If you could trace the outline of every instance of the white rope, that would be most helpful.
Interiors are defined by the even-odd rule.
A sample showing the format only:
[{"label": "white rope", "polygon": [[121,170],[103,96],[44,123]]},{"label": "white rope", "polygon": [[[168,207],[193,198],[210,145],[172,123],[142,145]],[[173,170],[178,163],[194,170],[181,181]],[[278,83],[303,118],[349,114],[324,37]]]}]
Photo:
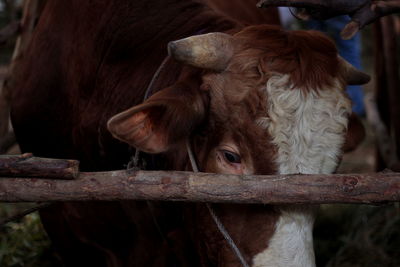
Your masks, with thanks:
[{"label": "white rope", "polygon": [[[243,267],[249,267],[241,252],[235,243],[222,223],[219,219],[215,212],[215,211],[210,203],[206,203],[206,206],[209,211],[211,216],[215,223],[218,229],[221,233],[241,263]],[[160,73],[163,68],[170,57],[168,55],[163,61],[159,67],[154,75],[145,93],[143,101],[144,101],[150,96],[152,88]],[[191,146],[189,139],[186,142],[187,151],[192,168],[194,172],[200,172],[194,155]],[[133,161],[134,168],[137,168],[139,164],[140,150],[136,149],[135,154]],[[157,221],[156,223],[157,227],[158,225]]]},{"label": "white rope", "polygon": [[[216,214],[214,209],[210,203],[206,203],[206,206],[209,211],[211,216],[215,223],[218,229],[221,233],[228,244],[231,248],[238,259],[241,263],[243,267],[249,267],[241,252],[222,223]],[[189,139],[186,142],[187,154],[188,152],[189,159],[194,173],[195,172],[199,172],[199,169],[193,153]]]},{"label": "white rope", "polygon": [[[152,78],[145,92],[144,99],[143,97],[143,102],[144,102],[150,97],[155,81],[158,79],[159,75],[164,68],[170,57],[168,54],[157,69]],[[140,150],[136,148],[134,157],[131,160],[128,164],[127,169],[128,170],[138,170],[140,169],[139,165],[140,155]]]}]

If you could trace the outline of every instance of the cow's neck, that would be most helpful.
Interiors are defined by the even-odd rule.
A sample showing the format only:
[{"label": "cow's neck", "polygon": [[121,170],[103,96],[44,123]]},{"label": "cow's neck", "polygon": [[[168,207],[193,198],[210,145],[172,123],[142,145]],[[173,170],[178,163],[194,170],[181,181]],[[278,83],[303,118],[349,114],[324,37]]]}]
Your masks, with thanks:
[{"label": "cow's neck", "polygon": [[252,267],[311,267],[315,266],[313,246],[312,231],[314,219],[313,210],[308,207],[281,207],[281,214],[276,224],[274,234],[270,240],[267,249],[256,255],[253,259]]},{"label": "cow's neck", "polygon": [[[265,126],[270,135],[274,137],[272,141],[278,149],[277,164],[280,174],[292,174],[299,173],[308,174],[331,173],[336,169],[341,153],[341,148],[344,141],[344,135],[347,125],[347,115],[350,111],[350,103],[341,90],[334,88],[324,88],[318,91],[306,91],[290,87],[287,75],[278,75],[270,78],[265,89],[268,101],[268,118],[260,118],[260,124]],[[268,245],[267,249],[257,255],[253,260],[253,267],[267,266],[282,267],[308,267],[315,266],[313,247],[312,232],[314,218],[312,208],[302,206],[292,207],[281,207],[281,216],[276,225],[276,230]]]}]

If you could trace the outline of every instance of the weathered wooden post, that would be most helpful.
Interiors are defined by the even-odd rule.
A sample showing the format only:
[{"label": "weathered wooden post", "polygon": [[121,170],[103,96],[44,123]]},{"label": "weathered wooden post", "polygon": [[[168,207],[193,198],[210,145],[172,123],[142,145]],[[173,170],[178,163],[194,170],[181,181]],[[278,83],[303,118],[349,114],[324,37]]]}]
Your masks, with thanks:
[{"label": "weathered wooden post", "polygon": [[374,26],[375,42],[375,63],[376,85],[376,96],[379,113],[388,130],[390,137],[388,146],[393,150],[389,160],[384,160],[385,156],[383,156],[380,168],[388,167],[396,171],[400,168],[399,161],[398,163],[400,148],[400,108],[399,104],[400,100],[400,87],[399,66],[397,58],[398,53],[394,23],[394,17],[390,16],[382,17]]}]

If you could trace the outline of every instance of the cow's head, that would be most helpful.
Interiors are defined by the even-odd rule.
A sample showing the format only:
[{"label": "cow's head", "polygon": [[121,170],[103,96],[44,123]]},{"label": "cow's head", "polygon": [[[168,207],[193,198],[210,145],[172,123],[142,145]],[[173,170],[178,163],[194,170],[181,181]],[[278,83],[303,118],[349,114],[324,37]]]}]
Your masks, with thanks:
[{"label": "cow's head", "polygon": [[[149,153],[160,153],[175,149],[187,139],[192,138],[201,169],[208,172],[244,174],[301,173],[329,173],[335,171],[344,141],[351,105],[344,91],[346,84],[362,84],[369,80],[368,76],[358,71],[338,56],[334,44],[320,33],[299,31],[289,32],[271,26],[256,26],[247,28],[233,36],[222,33],[213,33],[191,37],[170,43],[169,52],[175,59],[197,69],[184,71],[177,83],[156,93],[143,103],[115,116],[109,121],[108,128],[115,137]],[[200,76],[198,68],[203,69]]]}]

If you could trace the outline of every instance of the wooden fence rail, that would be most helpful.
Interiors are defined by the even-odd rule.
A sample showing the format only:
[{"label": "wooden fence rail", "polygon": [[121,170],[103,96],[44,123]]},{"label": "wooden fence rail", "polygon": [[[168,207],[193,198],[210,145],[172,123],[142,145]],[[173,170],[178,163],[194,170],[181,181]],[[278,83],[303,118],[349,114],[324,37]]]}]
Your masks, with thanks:
[{"label": "wooden fence rail", "polygon": [[56,180],[32,178],[0,178],[0,201],[7,202],[74,201],[148,200],[184,201],[207,202],[254,203],[286,204],[301,203],[317,204],[328,203],[343,203],[376,204],[400,201],[400,173],[350,174],[322,175],[301,175],[245,176],[169,171],[145,171],[129,172],[121,171],[81,173],[76,180]]}]

